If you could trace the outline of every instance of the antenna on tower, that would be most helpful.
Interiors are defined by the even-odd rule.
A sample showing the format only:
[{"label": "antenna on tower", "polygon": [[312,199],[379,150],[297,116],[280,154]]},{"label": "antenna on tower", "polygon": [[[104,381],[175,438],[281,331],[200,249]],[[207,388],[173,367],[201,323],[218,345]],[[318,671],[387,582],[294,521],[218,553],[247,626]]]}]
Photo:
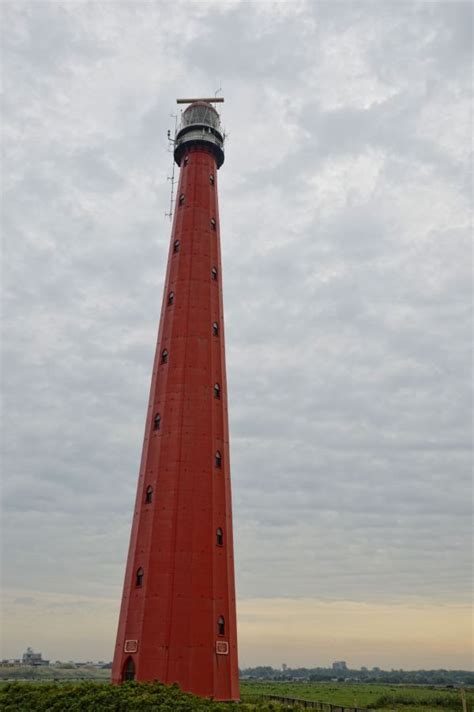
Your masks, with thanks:
[{"label": "antenna on tower", "polygon": [[[172,165],[172,169],[171,176],[167,176],[167,178],[171,183],[170,203],[169,212],[165,213],[165,217],[169,217],[170,221],[172,220],[173,210],[174,193],[175,177],[175,162],[173,158]],[[168,142],[168,153],[174,150],[175,139],[171,137],[171,130],[168,130],[167,134]],[[173,114],[170,114],[171,117],[175,119],[175,136],[177,129],[177,115]],[[173,145],[173,149],[169,146]]]},{"label": "antenna on tower", "polygon": [[[220,79],[219,83],[219,87],[215,92],[215,96],[214,94],[215,99],[214,99],[216,102],[221,101],[223,102],[224,101],[223,97],[222,99],[217,97],[217,94],[221,92],[222,92],[222,83]],[[226,140],[228,136],[228,135],[224,129],[222,136],[223,134],[223,139]]]}]

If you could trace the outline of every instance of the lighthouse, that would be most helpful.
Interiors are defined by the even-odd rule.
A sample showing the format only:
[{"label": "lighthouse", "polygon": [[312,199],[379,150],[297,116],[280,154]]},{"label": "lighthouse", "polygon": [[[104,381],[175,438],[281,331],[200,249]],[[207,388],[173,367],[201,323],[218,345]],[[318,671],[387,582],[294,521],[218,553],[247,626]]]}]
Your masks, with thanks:
[{"label": "lighthouse", "polygon": [[178,99],[187,105],[174,139],[174,159],[180,170],[144,437],[112,673],[114,684],[130,680],[177,683],[182,690],[218,700],[239,700],[228,416],[217,173],[224,161],[224,135],[214,103],[223,99]]}]

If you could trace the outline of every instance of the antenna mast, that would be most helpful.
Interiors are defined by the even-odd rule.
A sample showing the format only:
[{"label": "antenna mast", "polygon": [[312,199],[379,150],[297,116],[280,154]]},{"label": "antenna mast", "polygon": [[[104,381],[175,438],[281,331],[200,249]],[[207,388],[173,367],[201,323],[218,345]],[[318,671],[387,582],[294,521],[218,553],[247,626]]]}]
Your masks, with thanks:
[{"label": "antenna mast", "polygon": [[[174,195],[175,177],[175,162],[173,159],[172,164],[172,169],[171,176],[167,176],[167,180],[171,181],[170,203],[169,212],[165,213],[165,217],[169,217],[170,222],[172,220],[173,210]],[[171,132],[172,131],[168,130],[167,135],[169,144],[168,145],[168,152],[172,152],[174,149],[175,139],[171,138]],[[175,118],[175,136],[177,129],[177,115],[171,114],[171,117]],[[174,148],[170,148],[170,144],[172,144]]]}]

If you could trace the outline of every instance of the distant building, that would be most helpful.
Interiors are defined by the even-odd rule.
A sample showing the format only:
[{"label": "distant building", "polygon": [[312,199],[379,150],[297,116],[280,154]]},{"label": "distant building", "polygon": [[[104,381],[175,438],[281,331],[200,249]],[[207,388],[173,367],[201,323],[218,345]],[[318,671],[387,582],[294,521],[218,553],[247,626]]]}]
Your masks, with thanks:
[{"label": "distant building", "polygon": [[22,657],[22,665],[41,666],[48,666],[50,662],[49,660],[44,660],[42,657],[42,653],[35,653],[31,647],[28,647],[26,651]]},{"label": "distant building", "polygon": [[346,661],[336,661],[332,663],[332,670],[337,671],[345,671],[348,669],[347,666]]},{"label": "distant building", "polygon": [[287,669],[287,665],[286,663],[282,663],[282,670],[284,673]]}]

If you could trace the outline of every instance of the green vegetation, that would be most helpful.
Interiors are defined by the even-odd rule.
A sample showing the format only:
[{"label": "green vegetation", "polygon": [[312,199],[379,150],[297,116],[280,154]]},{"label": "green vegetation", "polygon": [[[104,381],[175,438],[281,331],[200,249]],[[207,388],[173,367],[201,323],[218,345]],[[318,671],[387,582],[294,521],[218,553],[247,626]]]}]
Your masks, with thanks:
[{"label": "green vegetation", "polygon": [[[206,700],[181,692],[178,686],[166,686],[160,683],[129,683],[119,686],[92,681],[51,683],[45,682],[6,682],[0,686],[0,709],[4,712],[87,712],[174,712],[274,712],[288,710],[287,706],[264,699],[263,695],[271,695],[320,701],[349,706],[357,706],[380,712],[436,712],[462,710],[460,691],[456,689],[436,689],[400,686],[335,683],[298,683],[243,682],[241,686],[242,704],[220,703]],[[467,695],[469,712],[473,709],[474,693],[469,691]]]},{"label": "green vegetation", "polygon": [[21,665],[4,667],[0,667],[0,681],[19,681],[23,680],[34,681],[72,681],[85,680],[110,681],[111,670],[85,666],[77,668],[73,665],[65,664],[61,666],[49,666],[39,667]]},{"label": "green vegetation", "polygon": [[[15,682],[7,683],[0,687],[0,709],[4,712],[177,712],[228,712],[232,709],[236,710],[237,706],[214,702],[183,693],[177,685],[167,686],[160,683],[137,683],[131,682],[118,686],[89,682],[67,683],[62,684]],[[255,709],[255,705],[239,705],[239,709],[246,712]],[[258,710],[267,711],[280,708],[279,706],[264,705]]]},{"label": "green vegetation", "polygon": [[[241,695],[243,701],[257,701],[263,695],[274,695],[318,701],[370,709],[406,712],[441,712],[441,710],[462,710],[462,703],[459,689],[416,687],[389,685],[342,683],[258,682],[243,681],[241,685]],[[474,700],[474,692],[467,692],[468,712],[472,712]]]},{"label": "green vegetation", "polygon": [[394,669],[389,671],[378,668],[366,669],[368,668],[335,670],[331,668],[285,668],[285,670],[277,669],[270,666],[258,666],[241,670],[241,676],[243,680],[290,682],[348,682],[385,685],[434,685],[470,687],[474,685],[474,675],[473,671],[440,669],[424,670],[398,670]]}]

